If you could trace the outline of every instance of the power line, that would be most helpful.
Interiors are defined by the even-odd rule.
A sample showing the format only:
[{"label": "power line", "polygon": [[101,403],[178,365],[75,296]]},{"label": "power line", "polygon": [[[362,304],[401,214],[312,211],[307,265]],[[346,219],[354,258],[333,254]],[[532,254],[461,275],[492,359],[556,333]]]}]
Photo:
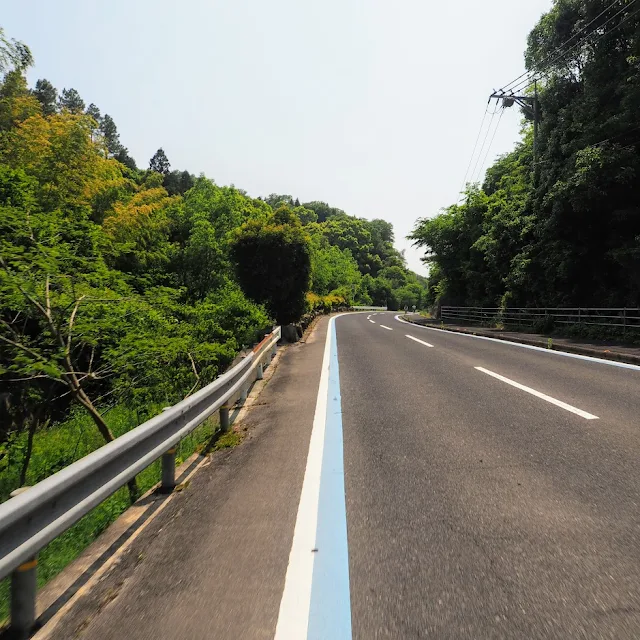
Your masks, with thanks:
[{"label": "power line", "polygon": [[484,167],[486,166],[487,160],[498,130],[501,120],[505,110],[506,109],[502,108],[491,139],[488,147],[483,161],[480,167],[480,171],[476,179],[476,182],[482,178]]},{"label": "power line", "polygon": [[[549,54],[538,66],[542,66],[560,50],[583,32],[617,3],[619,0],[615,0],[592,20],[565,42]],[[522,78],[529,75],[531,71],[525,71],[525,72],[499,90],[499,91],[504,92],[508,91],[510,86],[512,85]],[[511,89],[512,92],[517,89]]]},{"label": "power line", "polygon": [[470,168],[474,158],[477,147],[483,128],[484,123],[486,119],[488,112],[488,104],[485,110],[481,123],[475,142],[469,162],[467,167],[461,187],[459,191],[459,195],[458,202],[460,201],[461,195],[465,189],[466,183]]},{"label": "power line", "polygon": [[494,118],[497,112],[495,109],[491,114],[491,118],[490,120],[484,137],[483,142],[471,175],[472,179],[475,177],[478,164],[483,153],[491,128]]},{"label": "power line", "polygon": [[[582,46],[596,31],[593,31],[584,38],[569,49],[554,58],[545,69],[541,69],[526,79],[510,89],[511,93],[515,91],[523,91],[530,87],[536,80],[541,79],[550,66],[564,58],[577,48]],[[612,32],[616,29],[621,27],[627,21],[640,12],[640,8],[627,16],[617,25],[607,33],[602,33],[595,39],[594,43]],[[623,7],[616,13],[608,18],[599,28],[605,27],[606,25],[636,2],[638,0],[631,0],[628,4]]]}]

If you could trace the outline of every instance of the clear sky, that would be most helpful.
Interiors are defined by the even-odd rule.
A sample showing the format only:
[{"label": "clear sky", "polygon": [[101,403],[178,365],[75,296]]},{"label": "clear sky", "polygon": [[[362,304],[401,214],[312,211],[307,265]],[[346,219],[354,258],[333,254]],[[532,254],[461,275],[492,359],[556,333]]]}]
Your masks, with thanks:
[{"label": "clear sky", "polygon": [[[143,168],[158,147],[163,147],[174,169],[202,172],[222,185],[232,183],[254,196],[288,192],[303,201],[323,200],[356,216],[387,219],[394,224],[398,248],[405,249],[410,268],[425,274],[420,255],[405,238],[418,218],[431,216],[457,199],[490,92],[522,74],[526,36],[543,12],[551,8],[551,0],[266,0],[110,0],[104,3],[79,0],[5,2],[0,22],[7,35],[29,44],[37,62],[29,80],[46,77],[59,89],[75,86],[87,104],[92,102],[115,119],[123,143]],[[505,112],[488,159],[508,150],[518,138],[521,117],[516,109]]]}]

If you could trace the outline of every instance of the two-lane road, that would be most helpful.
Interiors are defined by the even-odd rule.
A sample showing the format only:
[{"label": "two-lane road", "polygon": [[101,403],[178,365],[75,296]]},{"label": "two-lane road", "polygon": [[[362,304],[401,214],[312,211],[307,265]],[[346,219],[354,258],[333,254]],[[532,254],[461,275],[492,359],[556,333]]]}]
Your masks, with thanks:
[{"label": "two-lane road", "polygon": [[342,411],[350,592],[353,636],[357,638],[455,638],[553,637],[640,638],[640,370],[413,326],[386,314],[342,316],[336,320]]},{"label": "two-lane road", "polygon": [[147,519],[126,551],[118,550],[113,565],[53,628],[44,629],[38,639],[134,640],[230,639],[320,640],[542,638],[640,639],[640,368],[423,328],[400,321],[393,313],[363,313],[321,319],[306,340],[285,350],[258,402],[247,413],[245,442],[236,450],[213,456],[149,526]]}]

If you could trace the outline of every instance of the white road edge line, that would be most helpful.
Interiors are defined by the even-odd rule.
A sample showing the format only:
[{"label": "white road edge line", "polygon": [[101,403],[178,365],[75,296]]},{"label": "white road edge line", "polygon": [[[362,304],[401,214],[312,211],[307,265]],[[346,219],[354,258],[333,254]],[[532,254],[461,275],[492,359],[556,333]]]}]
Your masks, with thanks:
[{"label": "white road edge line", "polygon": [[379,325],[381,328],[392,331],[393,329],[384,325]]},{"label": "white road edge line", "polygon": [[274,640],[307,639],[310,609],[317,525],[320,488],[326,424],[328,397],[329,371],[331,355],[332,325],[341,314],[331,318],[328,324],[316,405],[304,476],[285,581]]},{"label": "white road edge line", "polygon": [[433,348],[435,346],[431,344],[414,337],[414,336],[409,335],[407,334],[404,336],[410,339],[427,347]]},{"label": "white road edge line", "polygon": [[474,367],[475,369],[493,377],[519,389],[527,392],[537,397],[557,406],[582,417],[588,420],[595,420],[599,417],[594,415],[542,393],[482,367]]}]

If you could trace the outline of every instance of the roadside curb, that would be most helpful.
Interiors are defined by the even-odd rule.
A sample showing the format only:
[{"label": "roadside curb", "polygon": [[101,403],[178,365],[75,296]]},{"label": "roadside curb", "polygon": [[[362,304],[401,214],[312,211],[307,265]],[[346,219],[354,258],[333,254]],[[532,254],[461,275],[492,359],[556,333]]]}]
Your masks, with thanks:
[{"label": "roadside curb", "polygon": [[406,321],[417,326],[423,326],[439,330],[468,335],[473,335],[521,344],[538,347],[555,351],[560,351],[631,364],[640,365],[640,356],[629,355],[609,350],[603,351],[595,349],[562,343],[553,345],[550,349],[547,343],[541,340],[528,339],[496,333],[496,334],[479,331],[467,330],[462,328],[443,325],[433,325],[414,321],[408,318],[402,318]]}]

